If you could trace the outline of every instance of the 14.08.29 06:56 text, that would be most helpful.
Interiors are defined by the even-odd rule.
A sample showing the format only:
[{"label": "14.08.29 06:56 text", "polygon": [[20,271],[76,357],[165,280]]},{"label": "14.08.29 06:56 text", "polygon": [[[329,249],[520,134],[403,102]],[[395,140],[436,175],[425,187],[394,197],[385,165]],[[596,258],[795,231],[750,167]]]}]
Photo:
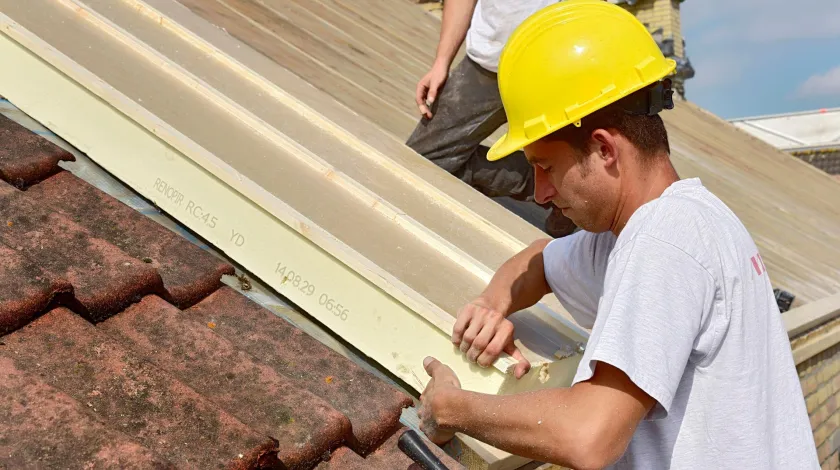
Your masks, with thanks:
[{"label": "14.08.29 06:56 text", "polygon": [[[291,269],[279,262],[274,272],[283,278],[280,284],[290,284],[304,294],[308,296],[314,296],[317,292],[316,286]],[[319,305],[325,307],[334,315],[343,321],[347,320],[350,314],[349,309],[345,307],[324,291],[318,297]]]}]

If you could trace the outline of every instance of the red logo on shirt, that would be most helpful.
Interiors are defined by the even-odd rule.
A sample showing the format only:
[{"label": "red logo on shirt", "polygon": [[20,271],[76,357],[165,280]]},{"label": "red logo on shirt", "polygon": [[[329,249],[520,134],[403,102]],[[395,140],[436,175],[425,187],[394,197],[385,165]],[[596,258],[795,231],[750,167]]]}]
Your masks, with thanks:
[{"label": "red logo on shirt", "polygon": [[760,255],[761,254],[757,254],[751,257],[752,264],[758,275],[762,275],[763,272],[766,272],[766,268]]}]

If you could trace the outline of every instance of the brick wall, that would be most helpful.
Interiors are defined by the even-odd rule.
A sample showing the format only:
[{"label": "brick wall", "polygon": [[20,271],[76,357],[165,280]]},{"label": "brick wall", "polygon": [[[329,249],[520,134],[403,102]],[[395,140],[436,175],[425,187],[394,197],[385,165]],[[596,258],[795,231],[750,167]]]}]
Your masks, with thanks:
[{"label": "brick wall", "polygon": [[837,406],[840,402],[840,343],[807,360],[797,367],[811,423],[818,452],[818,456],[823,469],[840,469],[840,418],[840,411]]},{"label": "brick wall", "polygon": [[684,57],[680,19],[680,3],[675,0],[638,0],[635,4],[631,5],[626,3],[620,5],[632,13],[653,32],[662,27],[663,39],[673,39],[674,43],[675,55],[678,57]]},{"label": "brick wall", "polygon": [[685,99],[685,77],[691,78],[693,72],[688,73],[690,66],[686,60],[686,56],[681,28],[680,4],[682,0],[618,0],[608,0],[621,6],[638,18],[658,41],[671,42],[671,47],[664,47],[663,52],[669,57],[678,61],[678,72],[674,79],[673,83],[676,93],[675,98]]},{"label": "brick wall", "polygon": [[798,151],[792,152],[793,155],[832,175],[840,175],[840,146],[836,148],[829,148],[817,150],[803,151]]}]

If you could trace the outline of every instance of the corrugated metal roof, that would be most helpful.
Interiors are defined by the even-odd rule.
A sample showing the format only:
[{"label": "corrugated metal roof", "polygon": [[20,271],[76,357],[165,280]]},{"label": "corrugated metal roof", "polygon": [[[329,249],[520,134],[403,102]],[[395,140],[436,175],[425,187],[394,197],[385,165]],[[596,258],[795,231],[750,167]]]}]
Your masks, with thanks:
[{"label": "corrugated metal roof", "polygon": [[840,108],[834,108],[800,112],[739,118],[730,120],[735,126],[764,141],[782,150],[791,151],[840,146]]}]

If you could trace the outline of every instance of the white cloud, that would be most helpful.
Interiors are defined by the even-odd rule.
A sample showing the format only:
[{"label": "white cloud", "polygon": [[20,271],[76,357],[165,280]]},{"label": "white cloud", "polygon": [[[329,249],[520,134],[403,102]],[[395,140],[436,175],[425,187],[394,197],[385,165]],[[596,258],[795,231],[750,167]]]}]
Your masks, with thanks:
[{"label": "white cloud", "polygon": [[803,82],[797,90],[797,95],[803,97],[826,96],[840,96],[840,64],[824,73],[813,75]]}]

